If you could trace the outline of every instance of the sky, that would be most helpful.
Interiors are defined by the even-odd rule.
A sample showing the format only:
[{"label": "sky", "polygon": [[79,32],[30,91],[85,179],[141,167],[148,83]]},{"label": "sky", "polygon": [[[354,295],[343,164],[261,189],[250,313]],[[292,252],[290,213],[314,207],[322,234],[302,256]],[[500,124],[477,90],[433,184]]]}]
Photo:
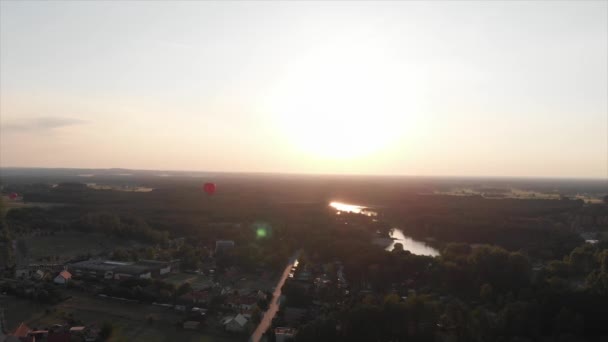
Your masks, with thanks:
[{"label": "sky", "polygon": [[0,166],[103,168],[121,167],[133,169],[358,174],[608,178],[608,1],[436,1],[338,2],[77,1],[0,1]]}]

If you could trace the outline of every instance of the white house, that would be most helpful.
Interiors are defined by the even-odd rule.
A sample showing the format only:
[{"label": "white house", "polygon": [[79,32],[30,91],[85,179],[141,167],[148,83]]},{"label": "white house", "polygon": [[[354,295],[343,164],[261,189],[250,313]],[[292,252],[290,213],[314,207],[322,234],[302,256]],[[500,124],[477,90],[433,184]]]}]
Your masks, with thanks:
[{"label": "white house", "polygon": [[195,330],[199,328],[200,326],[200,322],[196,321],[187,321],[183,323],[183,327],[184,329]]},{"label": "white house", "polygon": [[291,341],[294,339],[297,332],[295,329],[286,327],[279,327],[275,328],[275,338],[276,342],[282,342]]},{"label": "white house", "polygon": [[18,278],[29,278],[31,275],[29,268],[25,267],[23,268],[17,268],[15,271],[15,277]]},{"label": "white house", "polygon": [[215,253],[217,254],[222,253],[235,247],[235,242],[232,240],[217,240],[216,243]]},{"label": "white house", "polygon": [[62,271],[54,278],[54,282],[58,284],[67,284],[68,282],[72,277],[71,273],[65,270],[63,271]]},{"label": "white house", "polygon": [[47,274],[48,273],[43,270],[39,269],[33,274],[34,279],[39,280],[44,280],[46,278]]},{"label": "white house", "polygon": [[230,317],[224,320],[224,325],[226,330],[229,331],[236,332],[240,332],[244,331],[248,322],[248,320],[241,314],[239,314],[234,317]]}]

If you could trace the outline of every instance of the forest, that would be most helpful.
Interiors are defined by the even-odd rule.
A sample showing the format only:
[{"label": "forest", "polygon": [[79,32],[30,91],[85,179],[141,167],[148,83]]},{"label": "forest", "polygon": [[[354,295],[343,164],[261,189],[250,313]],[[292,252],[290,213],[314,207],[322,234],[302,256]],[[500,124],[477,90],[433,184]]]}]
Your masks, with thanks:
[{"label": "forest", "polygon": [[[76,179],[22,178],[5,179],[5,189],[22,194],[24,203],[45,203],[53,206],[13,208],[5,216],[4,240],[26,236],[35,231],[59,232],[66,231],[94,232],[136,240],[171,251],[171,240],[184,236],[186,247],[160,258],[181,258],[188,269],[202,264],[217,239],[234,239],[237,248],[217,260],[220,268],[235,266],[247,270],[269,267],[279,270],[295,250],[303,250],[302,262],[313,264],[341,262],[351,286],[348,296],[338,291],[328,291],[321,294],[287,286],[284,290],[291,306],[310,307],[316,299],[324,302],[320,314],[307,318],[298,329],[297,341],[527,341],[601,341],[607,338],[608,296],[608,241],[602,238],[595,244],[586,243],[580,234],[591,231],[602,234],[608,231],[608,205],[573,199],[488,199],[478,196],[428,195],[429,191],[447,186],[445,181],[356,178],[340,179],[297,176],[285,177],[230,175],[215,179],[219,190],[212,197],[201,191],[201,182],[190,178],[159,179],[147,176],[131,180],[134,185],[152,187],[151,193],[92,189]],[[371,238],[389,231],[393,227],[399,227],[408,235],[427,242],[442,252],[438,257],[419,256],[404,250],[386,251],[371,244]],[[375,222],[361,215],[343,213],[340,217],[327,205],[332,199],[367,204],[380,214]],[[144,248],[132,251],[116,250],[112,256],[116,260],[145,259],[150,252]],[[566,183],[564,192],[573,191],[573,185]],[[255,234],[261,226],[264,230],[263,238]],[[463,180],[452,180],[454,186],[462,184]]]}]

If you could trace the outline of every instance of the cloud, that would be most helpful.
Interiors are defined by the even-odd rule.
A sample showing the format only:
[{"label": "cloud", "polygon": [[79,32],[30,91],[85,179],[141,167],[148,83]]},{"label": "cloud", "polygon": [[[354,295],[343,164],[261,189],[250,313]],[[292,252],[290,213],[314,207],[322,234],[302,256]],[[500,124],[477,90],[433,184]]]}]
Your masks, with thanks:
[{"label": "cloud", "polygon": [[23,120],[17,120],[11,121],[1,126],[2,130],[9,131],[22,131],[45,130],[50,130],[69,126],[80,125],[88,123],[88,121],[79,119],[63,117],[38,117],[40,118],[35,118]]}]

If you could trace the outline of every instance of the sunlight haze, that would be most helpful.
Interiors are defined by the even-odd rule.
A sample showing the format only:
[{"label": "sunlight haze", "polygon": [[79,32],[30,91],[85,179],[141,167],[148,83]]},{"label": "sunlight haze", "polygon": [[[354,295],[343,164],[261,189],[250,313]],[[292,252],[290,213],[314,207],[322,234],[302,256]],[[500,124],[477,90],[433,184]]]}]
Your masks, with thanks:
[{"label": "sunlight haze", "polygon": [[496,176],[607,177],[608,170],[608,1],[376,2],[254,2],[70,1],[26,2],[2,1],[0,21],[0,146],[1,166],[106,168],[113,167],[141,169],[319,173]]}]

